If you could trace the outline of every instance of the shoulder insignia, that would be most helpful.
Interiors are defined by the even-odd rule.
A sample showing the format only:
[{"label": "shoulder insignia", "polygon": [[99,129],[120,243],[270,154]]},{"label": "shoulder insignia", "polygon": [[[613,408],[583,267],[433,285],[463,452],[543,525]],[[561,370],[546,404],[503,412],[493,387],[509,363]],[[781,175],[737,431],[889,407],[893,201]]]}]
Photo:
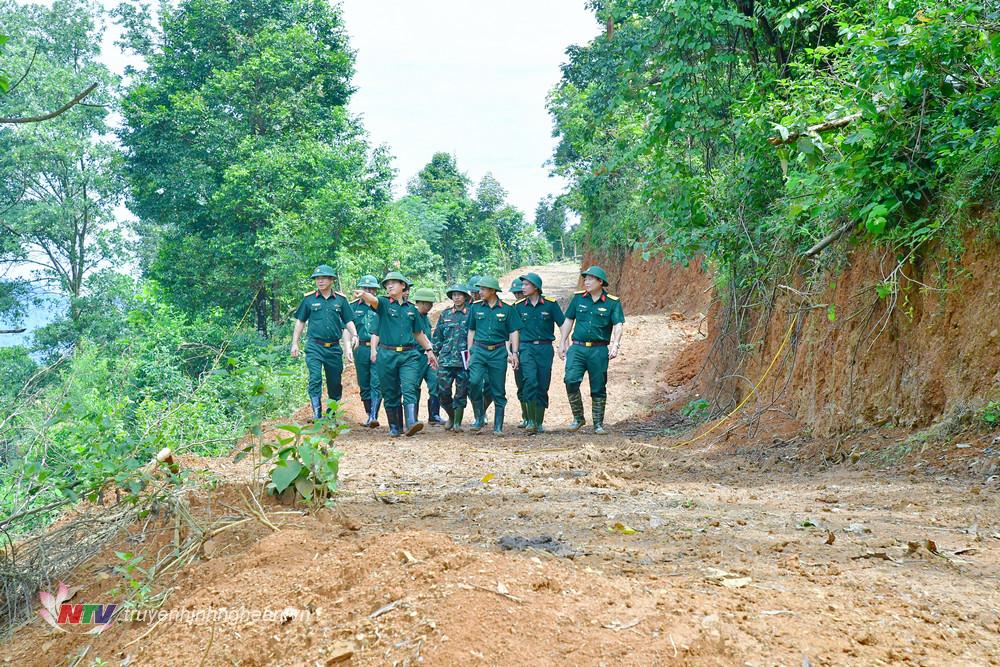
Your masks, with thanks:
[{"label": "shoulder insignia", "polygon": [[347,295],[341,292],[336,292],[334,293],[346,299],[347,299]]},{"label": "shoulder insignia", "polygon": [[361,303],[362,300],[359,298],[353,301],[350,301],[350,305],[356,305],[360,303]]},{"label": "shoulder insignia", "polygon": [[582,291],[578,291],[574,292],[574,294],[579,295],[583,295],[587,293],[586,290],[580,290]]},{"label": "shoulder insignia", "polygon": [[477,300],[473,301],[473,304],[479,304],[483,302],[482,298]]},{"label": "shoulder insignia", "polygon": [[617,301],[619,300],[619,297],[608,293],[607,296],[609,299]]},{"label": "shoulder insignia", "polygon": [[312,290],[307,292],[302,296],[307,297],[315,294],[317,292],[314,290]]},{"label": "shoulder insignia", "polygon": [[515,301],[515,305],[521,304],[521,303],[525,302],[526,298],[522,298]]},{"label": "shoulder insignia", "polygon": [[557,302],[557,299],[553,297],[549,296],[544,296],[545,300],[549,302]]}]

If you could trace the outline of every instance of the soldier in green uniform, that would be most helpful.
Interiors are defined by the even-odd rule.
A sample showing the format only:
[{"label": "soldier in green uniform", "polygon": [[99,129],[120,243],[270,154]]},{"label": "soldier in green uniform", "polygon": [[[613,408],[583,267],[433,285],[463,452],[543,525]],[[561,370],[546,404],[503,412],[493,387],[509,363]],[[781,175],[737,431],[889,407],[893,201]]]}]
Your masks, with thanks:
[{"label": "soldier in green uniform", "polygon": [[[520,409],[521,419],[518,424],[518,428],[527,428],[528,424],[528,414],[524,396],[522,368],[519,366],[514,372],[515,382]],[[511,303],[514,304],[518,301],[523,298],[522,280],[516,277],[512,282],[509,290],[514,297]]]},{"label": "soldier in green uniform", "polygon": [[[464,356],[468,348],[468,321],[469,307],[467,302],[471,297],[467,285],[455,284],[448,289],[447,296],[453,301],[453,306],[445,310],[441,315],[434,330],[432,341],[439,360],[438,379],[438,394],[440,402],[449,418],[444,429],[460,432],[468,395],[469,375]],[[454,385],[454,398],[452,394],[452,385]]]},{"label": "soldier in green uniform", "polygon": [[[372,336],[376,333],[378,317],[375,311],[359,297],[350,303],[353,310],[355,327],[358,333],[358,344],[354,353],[355,369],[361,398],[365,408],[367,417],[364,425],[371,428],[379,428],[378,415],[382,401],[378,380],[371,357]],[[356,287],[373,295],[377,294],[379,283],[374,275],[364,275],[359,281]]]},{"label": "soldier in green uniform", "polygon": [[606,273],[601,267],[593,266],[581,273],[585,290],[575,293],[565,312],[566,320],[562,327],[560,358],[566,358],[565,381],[569,401],[574,418],[568,429],[575,432],[585,424],[583,403],[580,389],[585,371],[589,377],[595,434],[606,434],[603,423],[606,404],[606,389],[608,361],[617,357],[625,317],[619,299],[605,291],[608,284]]},{"label": "soldier in green uniform", "polygon": [[343,336],[345,349],[352,350],[352,342],[357,336],[352,309],[345,295],[333,291],[332,286],[337,271],[327,265],[319,265],[310,277],[315,280],[316,289],[306,293],[295,314],[296,320],[291,341],[291,357],[296,358],[300,355],[299,341],[307,322],[309,323],[306,350],[306,363],[308,371],[308,390],[314,419],[323,418],[322,395],[323,375],[325,371],[328,395],[333,402],[340,402],[342,395],[343,352],[340,340]]},{"label": "soldier in green uniform", "polygon": [[[440,418],[440,404],[438,398],[438,384],[437,371],[428,364],[425,354],[421,363],[420,380],[426,383],[428,390],[428,397],[427,404],[429,425],[442,425],[446,422]],[[419,288],[413,294],[413,299],[417,307],[420,317],[422,330],[428,339],[432,339],[432,328],[428,314],[432,308],[435,300],[434,290],[427,288]],[[420,382],[417,383],[417,413],[419,416],[420,397],[421,393]]]},{"label": "soldier in green uniform", "polygon": [[420,349],[426,350],[428,362],[432,368],[437,369],[437,361],[430,342],[422,330],[418,311],[415,306],[402,296],[408,282],[399,272],[389,272],[381,283],[389,296],[376,296],[360,289],[355,291],[354,297],[361,299],[378,312],[378,326],[376,332],[378,343],[376,362],[380,386],[390,423],[390,437],[398,437],[404,429],[407,436],[414,435],[424,427],[416,418],[416,393],[419,380],[421,357]]},{"label": "soldier in green uniform", "polygon": [[548,395],[554,354],[553,343],[556,339],[555,331],[564,324],[565,317],[556,299],[542,294],[542,278],[537,273],[529,273],[520,277],[525,297],[514,304],[522,322],[520,337],[520,370],[523,380],[523,399],[528,419],[526,428],[529,433],[543,432],[544,415],[549,403]]},{"label": "soldier in green uniform", "polygon": [[[475,275],[470,278],[469,284],[470,294],[470,305],[481,300],[481,295],[478,283],[482,276]],[[493,402],[493,397],[491,389],[487,382],[484,388],[484,409],[488,409]]]},{"label": "soldier in green uniform", "polygon": [[475,421],[471,430],[479,432],[485,424],[484,384],[489,384],[494,400],[494,434],[502,434],[506,398],[505,387],[506,365],[509,360],[514,369],[518,369],[519,330],[521,326],[519,315],[513,307],[501,301],[496,294],[501,290],[496,278],[484,276],[477,283],[483,298],[472,305],[469,316],[468,348],[470,352],[470,383],[469,392],[475,415]]}]

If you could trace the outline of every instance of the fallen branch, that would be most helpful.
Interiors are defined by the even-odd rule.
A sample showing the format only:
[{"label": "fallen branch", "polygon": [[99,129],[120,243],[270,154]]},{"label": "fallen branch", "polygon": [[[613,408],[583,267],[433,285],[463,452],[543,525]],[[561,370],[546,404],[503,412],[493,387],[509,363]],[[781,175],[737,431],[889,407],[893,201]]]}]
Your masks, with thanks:
[{"label": "fallen branch", "polygon": [[771,145],[778,146],[788,144],[793,142],[804,135],[818,134],[841,128],[860,118],[863,112],[857,112],[850,115],[828,121],[810,126],[805,131],[797,132],[789,132],[787,137],[772,137],[767,140]]},{"label": "fallen branch", "polygon": [[841,237],[841,236],[855,227],[861,219],[857,219],[846,224],[829,234],[818,242],[803,255],[808,259],[817,254]]}]

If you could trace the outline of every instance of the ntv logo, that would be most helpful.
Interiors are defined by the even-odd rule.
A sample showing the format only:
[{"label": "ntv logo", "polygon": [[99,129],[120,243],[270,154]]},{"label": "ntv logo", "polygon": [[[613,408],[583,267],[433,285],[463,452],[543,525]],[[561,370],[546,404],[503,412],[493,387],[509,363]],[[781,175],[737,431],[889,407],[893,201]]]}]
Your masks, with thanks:
[{"label": "ntv logo", "polygon": [[111,625],[114,614],[119,605],[115,604],[72,604],[68,602],[79,589],[70,589],[61,581],[55,595],[45,591],[40,591],[39,596],[42,606],[38,613],[49,625],[62,632],[68,632],[62,625],[94,625],[85,634],[99,634],[105,630]]}]

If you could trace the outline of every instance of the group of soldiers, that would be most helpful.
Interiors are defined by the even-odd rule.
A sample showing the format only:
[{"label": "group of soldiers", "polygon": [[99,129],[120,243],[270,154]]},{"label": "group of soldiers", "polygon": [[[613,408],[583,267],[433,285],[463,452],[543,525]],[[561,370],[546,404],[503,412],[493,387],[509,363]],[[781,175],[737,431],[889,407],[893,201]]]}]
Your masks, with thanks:
[{"label": "group of soldiers", "polygon": [[[624,317],[620,300],[607,292],[608,281],[604,269],[594,265],[581,273],[584,289],[575,293],[564,312],[555,298],[543,294],[543,280],[534,272],[516,278],[510,288],[516,300],[510,305],[499,298],[501,287],[495,277],[475,276],[466,284],[454,284],[446,291],[451,303],[432,328],[428,315],[436,299],[434,290],[417,288],[399,272],[390,272],[380,281],[370,274],[359,279],[352,301],[332,288],[337,271],[322,264],[311,274],[317,289],[306,293],[296,312],[291,348],[292,357],[299,357],[302,332],[309,324],[305,353],[309,377],[308,388],[314,420],[323,418],[322,391],[324,373],[330,400],[340,403],[345,350],[351,351],[368,428],[378,428],[383,401],[391,437],[416,435],[424,426],[418,417],[422,384],[427,386],[428,423],[461,433],[467,402],[473,405],[472,433],[485,428],[487,408],[493,404],[493,433],[502,435],[506,405],[506,366],[513,368],[521,412],[520,427],[530,434],[543,432],[555,350],[566,362],[564,381],[573,418],[567,430],[576,432],[586,424],[581,388],[585,373],[589,378],[594,433],[604,434],[608,361],[618,355]],[[443,407],[447,420],[439,415]]]}]

